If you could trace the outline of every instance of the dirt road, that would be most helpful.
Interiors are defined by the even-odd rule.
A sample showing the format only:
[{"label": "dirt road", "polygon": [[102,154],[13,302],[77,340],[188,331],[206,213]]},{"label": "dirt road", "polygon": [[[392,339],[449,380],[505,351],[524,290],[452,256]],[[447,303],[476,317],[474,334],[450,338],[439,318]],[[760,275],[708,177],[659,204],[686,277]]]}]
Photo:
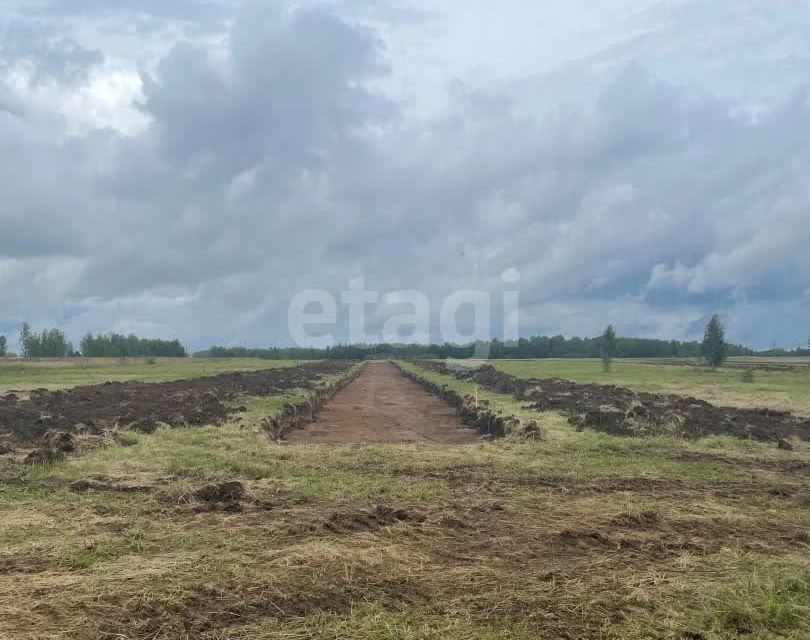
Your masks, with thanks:
[{"label": "dirt road", "polygon": [[395,366],[389,363],[369,363],[354,382],[337,394],[318,417],[317,421],[303,429],[290,432],[287,437],[288,442],[335,443],[381,442],[394,443],[421,442],[455,444],[477,441],[476,433],[464,428],[453,409],[403,376]]}]

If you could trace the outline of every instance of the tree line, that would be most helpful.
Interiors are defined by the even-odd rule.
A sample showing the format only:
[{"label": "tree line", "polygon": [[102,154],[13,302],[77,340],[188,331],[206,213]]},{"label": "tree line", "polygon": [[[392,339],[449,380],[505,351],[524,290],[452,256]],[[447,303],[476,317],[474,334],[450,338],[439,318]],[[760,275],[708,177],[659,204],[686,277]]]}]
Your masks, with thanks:
[{"label": "tree line", "polygon": [[[494,359],[577,358],[604,358],[606,339],[610,340],[610,357],[625,358],[704,357],[703,342],[616,337],[614,332],[612,337],[601,336],[590,338],[555,336],[535,336],[514,341],[495,340],[461,345],[448,343],[427,345],[416,344],[337,345],[323,349],[311,348],[253,348],[216,346],[194,355],[212,357],[250,357],[274,360],[279,359],[322,359],[361,360],[371,358],[440,358],[468,359],[480,355]],[[754,351],[739,345],[725,343],[725,354],[733,356],[754,355]]]},{"label": "tree line", "polygon": [[132,334],[128,335],[123,335],[115,333],[94,335],[89,333],[82,338],[80,345],[81,355],[85,357],[187,357],[187,351],[177,339],[171,341],[156,339],[140,338]]},{"label": "tree line", "polygon": [[[22,322],[19,332],[20,355],[25,358],[61,358],[78,356],[89,357],[187,357],[188,353],[179,340],[167,340],[143,338],[133,335],[123,335],[114,333],[94,335],[88,332],[82,339],[78,351],[61,330],[55,328],[45,329],[40,332],[34,331],[27,322]],[[8,356],[6,336],[0,334],[0,357]]]},{"label": "tree line", "polygon": [[[463,344],[341,344],[324,348],[255,348],[215,346],[193,355],[200,357],[311,360],[321,359],[344,360],[361,360],[371,358],[445,358],[466,359],[476,357],[523,359],[548,358],[601,358],[607,370],[613,358],[704,358],[712,367],[720,366],[727,356],[783,356],[810,355],[810,339],[808,349],[755,351],[740,345],[725,342],[724,329],[716,314],[709,322],[702,342],[619,337],[610,325],[601,336],[590,338],[539,335],[512,341],[491,340]],[[26,322],[20,326],[21,355],[28,358],[41,357],[187,357],[188,353],[179,340],[150,339],[114,333],[94,335],[88,332],[82,339],[78,351],[59,329],[46,329],[37,333]],[[0,335],[0,357],[8,355],[6,336]]]},{"label": "tree line", "polygon": [[72,344],[61,330],[55,328],[51,329],[45,329],[41,332],[33,331],[26,321],[21,325],[19,338],[21,354],[25,358],[48,357],[61,358],[73,356],[75,352]]}]

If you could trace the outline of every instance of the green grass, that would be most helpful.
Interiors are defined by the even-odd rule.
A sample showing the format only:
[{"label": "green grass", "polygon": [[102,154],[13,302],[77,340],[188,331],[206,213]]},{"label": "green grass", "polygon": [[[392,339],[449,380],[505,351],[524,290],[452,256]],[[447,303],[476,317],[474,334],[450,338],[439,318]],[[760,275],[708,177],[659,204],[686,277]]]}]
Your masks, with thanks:
[{"label": "green grass", "polygon": [[721,637],[737,637],[744,634],[755,637],[773,638],[776,631],[787,637],[806,631],[806,624],[810,618],[810,572],[797,573],[792,571],[785,575],[761,575],[754,573],[738,584],[723,587],[702,613],[701,627],[708,628]]},{"label": "green grass", "polygon": [[453,615],[439,615],[427,609],[409,608],[402,610],[391,610],[374,603],[362,604],[346,614],[315,614],[294,621],[283,623],[274,619],[266,620],[230,631],[226,631],[206,636],[207,640],[252,640],[257,637],[266,640],[336,640],[340,638],[359,640],[536,640],[536,634],[508,619],[494,619],[485,624]]},{"label": "green grass", "polygon": [[[172,478],[165,488],[180,493],[195,484],[236,479],[247,481],[271,479],[284,483],[293,496],[309,499],[331,499],[341,496],[352,499],[372,500],[384,497],[436,497],[445,493],[445,485],[439,480],[397,482],[395,475],[400,469],[419,461],[425,453],[417,449],[403,450],[395,446],[378,445],[348,450],[327,446],[301,446],[273,445],[258,429],[229,424],[221,427],[191,427],[159,430],[153,435],[138,434],[136,445],[125,447],[113,444],[65,462],[33,467],[25,473],[24,484],[5,487],[0,493],[0,506],[53,500],[53,494],[31,491],[37,488],[64,487],[74,480],[109,475],[148,482],[156,478]],[[94,494],[90,497],[100,495],[107,502],[121,500],[124,509],[130,502],[144,499],[141,494]],[[385,464],[356,464],[346,459],[349,450],[362,461],[379,457]],[[76,494],[64,493],[61,500],[76,498]]]},{"label": "green grass", "polygon": [[630,618],[626,624],[614,629],[610,638],[643,637],[645,633],[653,633],[653,637],[672,639],[688,637],[697,637],[707,640],[804,640],[810,628],[810,563],[793,558],[789,561],[752,554],[727,551],[705,559],[691,561],[700,563],[705,579],[698,583],[685,581],[676,585],[676,608],[669,608],[655,617],[644,615]]},{"label": "green grass", "polygon": [[[714,371],[707,367],[697,366],[631,363],[618,360],[614,361],[610,372],[603,372],[600,361],[581,359],[539,359],[535,360],[494,360],[486,362],[502,371],[523,378],[542,378],[557,377],[584,383],[615,384],[642,391],[673,393],[698,397],[720,405],[747,407],[767,406],[771,408],[793,411],[799,415],[810,416],[810,368],[791,371],[773,371],[755,370],[753,383],[743,382],[744,370],[723,367]],[[475,365],[481,361],[469,361]]]},{"label": "green grass", "polygon": [[103,358],[36,359],[32,360],[0,358],[0,394],[10,390],[27,391],[37,388],[59,389],[82,385],[96,384],[107,381],[122,381],[137,380],[147,382],[162,382],[217,374],[232,371],[249,371],[297,365],[298,361],[282,361],[242,358],[209,359],[205,358],[128,358],[124,359]]},{"label": "green grass", "polygon": [[[555,637],[602,607],[625,607],[584,637],[638,640],[649,638],[724,640],[797,640],[810,636],[807,542],[791,543],[758,533],[778,524],[789,533],[810,529],[810,510],[767,489],[788,486],[799,495],[809,487],[805,475],[778,471],[774,463],[810,460],[806,446],[789,453],[761,443],[718,437],[689,441],[676,438],[624,438],[573,429],[560,413],[535,413],[510,397],[478,389],[479,398],[500,413],[538,420],[545,439],[536,442],[513,438],[455,446],[373,444],[353,446],[276,444],[261,431],[261,420],[306,395],[300,389],[275,398],[238,398],[247,410],[225,425],[127,434],[129,438],[53,464],[31,467],[0,459],[0,625],[22,620],[12,637],[94,638],[100,637],[286,640],[357,638],[364,640],[523,640]],[[249,497],[243,513],[195,513],[188,495],[202,483],[241,480]],[[322,528],[331,515],[374,509],[378,504],[400,507],[425,518],[387,527],[342,531]],[[146,492],[70,491],[71,481],[89,478],[152,488]],[[469,395],[475,385],[404,363],[403,367]],[[590,538],[572,550],[560,542],[560,531],[609,536],[604,548]],[[732,532],[717,549],[710,545],[715,530]],[[8,570],[16,561],[36,570],[31,575]],[[120,626],[98,630],[89,626],[109,620]],[[214,620],[200,633],[191,624]],[[13,603],[16,615],[1,613]]]},{"label": "green grass", "polygon": [[101,563],[110,562],[127,555],[138,554],[144,554],[148,552],[148,539],[145,531],[138,527],[130,527],[123,535],[107,540],[87,543],[82,547],[68,549],[64,555],[63,562],[70,570],[82,570],[89,569]]},{"label": "green grass", "polygon": [[[479,401],[486,402],[499,414],[515,416],[523,420],[536,420],[545,438],[540,444],[528,443],[519,439],[508,439],[498,442],[490,451],[508,448],[506,456],[523,474],[532,469],[547,479],[555,477],[576,482],[588,482],[596,479],[628,475],[677,479],[682,482],[696,484],[750,480],[750,465],[755,461],[806,461],[810,452],[810,445],[796,441],[796,452],[786,452],[764,443],[724,436],[716,436],[695,440],[687,440],[672,436],[637,438],[617,437],[589,430],[577,431],[568,423],[567,418],[557,412],[538,412],[525,408],[526,403],[507,395],[491,392],[473,383],[423,369],[413,363],[400,363],[401,367],[433,382],[444,385],[463,395],[478,395]],[[757,473],[760,480],[769,477],[769,472],[762,470]]]}]

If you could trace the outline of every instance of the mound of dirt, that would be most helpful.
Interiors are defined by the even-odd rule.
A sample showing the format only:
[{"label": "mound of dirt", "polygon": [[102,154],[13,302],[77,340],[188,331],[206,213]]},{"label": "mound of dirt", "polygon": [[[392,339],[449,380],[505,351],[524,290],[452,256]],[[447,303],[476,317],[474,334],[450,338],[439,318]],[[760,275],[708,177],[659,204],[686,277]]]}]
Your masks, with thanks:
[{"label": "mound of dirt", "polygon": [[605,547],[614,547],[618,545],[604,534],[598,531],[583,531],[567,529],[560,532],[557,536],[560,542],[567,546],[594,547],[592,546]]},{"label": "mound of dirt", "polygon": [[371,531],[400,522],[411,520],[419,521],[421,517],[402,509],[395,509],[379,504],[374,510],[362,510],[347,512],[337,512],[330,515],[322,524],[323,529],[336,533],[343,533],[365,531]]},{"label": "mound of dirt", "polygon": [[29,453],[23,461],[27,464],[43,464],[62,459],[68,453],[75,451],[76,447],[74,439],[70,433],[57,431],[47,431],[41,441],[41,447]]},{"label": "mound of dirt", "polygon": [[307,363],[294,367],[276,368],[252,372],[238,372],[162,383],[114,382],[55,391],[40,389],[31,392],[29,400],[22,400],[14,394],[0,396],[0,437],[13,442],[36,443],[51,429],[69,433],[100,433],[103,429],[117,426],[151,433],[161,424],[172,426],[218,424],[224,421],[231,412],[223,403],[239,396],[273,396],[294,388],[313,388],[325,374],[343,373],[353,365],[347,362],[327,361]]},{"label": "mound of dirt", "polygon": [[235,481],[228,482],[209,484],[202,487],[194,492],[193,496],[196,500],[204,502],[222,502],[227,501],[240,500],[244,494],[244,488],[241,482]]},{"label": "mound of dirt", "polygon": [[216,511],[218,510],[233,513],[242,511],[242,506],[241,501],[244,497],[244,487],[242,483],[238,481],[230,481],[226,482],[208,484],[194,491],[192,495],[193,499],[202,504],[196,505],[193,511],[198,512]]},{"label": "mound of dirt", "polygon": [[513,395],[516,399],[531,402],[530,408],[539,411],[558,411],[568,415],[570,422],[580,429],[589,428],[615,435],[630,436],[673,434],[694,438],[712,435],[729,435],[739,438],[775,443],[786,449],[790,447],[787,438],[795,437],[810,441],[810,419],[795,416],[788,412],[764,408],[748,409],[716,406],[701,399],[673,394],[652,394],[612,385],[582,384],[560,379],[522,379],[502,372],[487,364],[474,369],[452,369],[444,363],[427,361],[419,364],[424,368],[472,381],[489,390]]}]

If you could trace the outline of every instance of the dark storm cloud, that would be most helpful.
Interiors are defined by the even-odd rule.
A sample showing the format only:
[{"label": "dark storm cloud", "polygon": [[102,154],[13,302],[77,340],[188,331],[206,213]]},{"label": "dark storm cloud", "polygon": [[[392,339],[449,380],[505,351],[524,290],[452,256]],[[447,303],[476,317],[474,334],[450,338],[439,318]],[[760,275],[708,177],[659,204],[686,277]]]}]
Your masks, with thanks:
[{"label": "dark storm cloud", "polygon": [[[243,14],[230,31],[229,46],[220,59],[201,47],[181,44],[168,54],[145,87],[144,109],[153,121],[147,132],[120,145],[116,167],[99,186],[116,204],[114,215],[125,239],[113,254],[97,256],[88,268],[87,294],[116,295],[168,283],[197,287],[208,281],[248,271],[259,272],[274,264],[279,270],[271,280],[273,288],[302,269],[293,261],[324,241],[316,231],[328,231],[328,226],[318,220],[332,202],[317,202],[318,193],[343,173],[363,172],[373,154],[369,128],[383,124],[396,113],[390,101],[364,87],[364,81],[385,71],[376,37],[367,28],[352,26],[321,10],[300,10],[291,14],[254,8]],[[120,260],[135,263],[121,279],[108,277]]]},{"label": "dark storm cloud", "polygon": [[302,10],[286,18],[277,11],[252,10],[243,15],[230,32],[231,45],[224,70],[202,49],[189,46],[176,47],[159,66],[156,81],[147,84],[145,108],[154,119],[161,156],[174,166],[186,167],[198,160],[208,160],[204,178],[229,179],[261,162],[270,162],[274,172],[296,172],[302,167],[316,167],[328,161],[329,152],[340,151],[362,137],[363,130],[389,116],[392,109],[387,101],[365,89],[360,82],[384,71],[378,49],[380,44],[369,30],[347,24],[322,10]]}]

